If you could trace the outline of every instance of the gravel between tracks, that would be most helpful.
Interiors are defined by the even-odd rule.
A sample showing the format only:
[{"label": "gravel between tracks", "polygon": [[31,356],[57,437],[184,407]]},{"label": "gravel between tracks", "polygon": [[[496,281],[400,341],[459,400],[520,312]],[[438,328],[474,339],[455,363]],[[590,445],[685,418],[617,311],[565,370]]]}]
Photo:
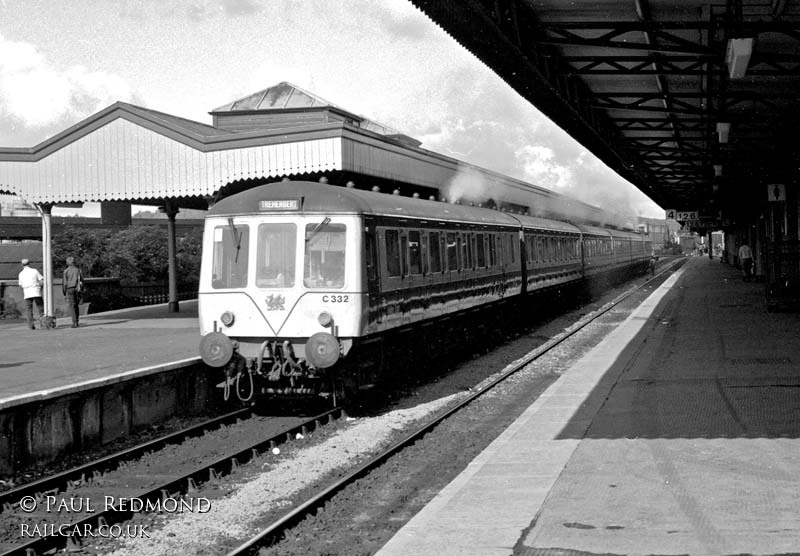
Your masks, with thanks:
[{"label": "gravel between tracks", "polygon": [[113,556],[158,556],[166,554],[219,554],[212,546],[224,539],[242,539],[255,532],[253,524],[274,509],[290,504],[292,495],[337,469],[352,465],[366,453],[379,449],[390,441],[391,433],[419,420],[465,396],[462,392],[411,408],[393,411],[379,417],[352,420],[332,437],[301,451],[293,457],[268,465],[264,471],[240,485],[225,498],[214,501],[212,511],[202,514],[181,514],[173,516],[161,529],[153,532],[150,539],[126,539],[120,549],[113,552]]}]

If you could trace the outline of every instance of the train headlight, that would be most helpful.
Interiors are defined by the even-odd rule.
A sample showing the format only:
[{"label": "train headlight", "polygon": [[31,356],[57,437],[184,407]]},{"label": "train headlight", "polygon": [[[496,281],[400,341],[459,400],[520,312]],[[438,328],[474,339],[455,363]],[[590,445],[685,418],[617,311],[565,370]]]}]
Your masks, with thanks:
[{"label": "train headlight", "polygon": [[324,369],[332,366],[338,361],[340,354],[340,348],[339,343],[334,336],[326,332],[318,332],[311,336],[306,343],[305,352],[307,361],[316,368]]},{"label": "train headlight", "polygon": [[223,324],[227,327],[231,327],[234,322],[235,318],[234,314],[230,311],[226,311],[221,315],[220,319]]},{"label": "train headlight", "polygon": [[330,326],[333,322],[333,318],[331,314],[323,310],[318,316],[318,321],[320,325],[326,328]]},{"label": "train headlight", "polygon": [[233,353],[233,342],[226,335],[219,332],[212,332],[207,334],[201,339],[200,348],[200,354],[202,359],[208,366],[217,368],[225,366],[231,360]]}]

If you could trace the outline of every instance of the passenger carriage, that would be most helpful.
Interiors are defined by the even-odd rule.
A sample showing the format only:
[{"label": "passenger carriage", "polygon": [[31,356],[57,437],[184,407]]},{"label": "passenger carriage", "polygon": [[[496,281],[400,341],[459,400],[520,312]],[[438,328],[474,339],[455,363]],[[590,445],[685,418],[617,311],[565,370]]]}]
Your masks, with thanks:
[{"label": "passenger carriage", "polygon": [[477,207],[417,199],[308,182],[283,182],[257,187],[222,200],[209,210],[205,225],[199,296],[202,357],[208,365],[227,368],[229,375],[245,373],[259,377],[268,393],[318,394],[326,390],[327,371],[356,347],[381,351],[383,339],[397,332],[430,325],[433,321],[477,309],[527,293],[573,283],[587,275],[610,271],[634,261],[633,234],[589,227]]}]

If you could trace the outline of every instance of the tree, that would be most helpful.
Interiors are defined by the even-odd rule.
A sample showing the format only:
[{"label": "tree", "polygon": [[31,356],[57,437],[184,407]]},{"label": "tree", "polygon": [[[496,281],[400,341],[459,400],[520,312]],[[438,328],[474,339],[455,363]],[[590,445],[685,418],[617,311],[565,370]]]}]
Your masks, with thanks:
[{"label": "tree", "polygon": [[202,232],[189,232],[177,239],[177,256],[178,282],[181,284],[190,284],[196,287],[199,282],[199,278],[202,250]]},{"label": "tree", "polygon": [[66,258],[70,256],[74,257],[76,264],[82,269],[85,276],[111,276],[112,271],[106,248],[111,234],[110,230],[92,230],[71,226],[66,226],[63,232],[53,236],[53,256],[54,270],[66,268]]},{"label": "tree", "polygon": [[[166,282],[168,278],[168,239],[165,227],[155,226],[135,226],[115,233],[108,242],[108,254],[113,274],[119,277],[123,283],[151,282]],[[176,251],[178,282],[185,284],[196,284],[199,279],[199,272],[202,244],[198,234],[188,233],[176,239]]]},{"label": "tree", "polygon": [[160,281],[166,280],[168,275],[168,255],[166,234],[163,228],[156,226],[137,226],[125,229],[115,233],[108,243],[108,254],[114,275],[119,277],[122,283],[130,283]]},{"label": "tree", "polygon": [[[66,257],[73,256],[86,277],[119,277],[122,283],[163,282],[168,281],[168,240],[166,228],[162,226],[136,226],[116,231],[106,230],[92,230],[76,227],[68,227],[53,239],[54,255],[54,267],[57,271],[66,267]],[[178,280],[179,284],[194,285],[198,284],[202,245],[202,231],[192,231],[176,238],[176,253]]]}]

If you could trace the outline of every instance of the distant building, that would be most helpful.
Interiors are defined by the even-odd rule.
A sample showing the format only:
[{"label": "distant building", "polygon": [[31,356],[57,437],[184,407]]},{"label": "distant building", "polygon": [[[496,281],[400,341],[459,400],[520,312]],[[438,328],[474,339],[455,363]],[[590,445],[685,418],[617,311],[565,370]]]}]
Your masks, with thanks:
[{"label": "distant building", "polygon": [[0,194],[0,216],[21,216],[25,217],[32,216],[38,217],[39,213],[34,206],[26,203],[17,196],[5,194]]},{"label": "distant building", "polygon": [[673,220],[638,217],[637,222],[639,230],[649,235],[655,249],[665,245],[673,244],[678,242],[678,232],[680,229],[680,224]]},{"label": "distant building", "polygon": [[42,243],[38,242],[23,242],[11,244],[0,244],[0,281],[5,280],[16,280],[22,268],[20,262],[23,259],[28,258],[32,266],[41,272],[42,270]]}]

